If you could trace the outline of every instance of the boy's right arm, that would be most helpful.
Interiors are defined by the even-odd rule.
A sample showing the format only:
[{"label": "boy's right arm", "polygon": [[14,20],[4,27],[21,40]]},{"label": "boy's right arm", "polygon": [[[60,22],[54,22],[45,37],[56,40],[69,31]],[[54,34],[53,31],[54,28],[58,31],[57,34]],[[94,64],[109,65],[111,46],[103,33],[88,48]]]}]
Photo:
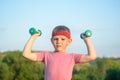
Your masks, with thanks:
[{"label": "boy's right arm", "polygon": [[35,40],[39,35],[37,34],[33,34],[35,35],[32,35],[26,44],[23,51],[22,55],[26,58],[30,60],[35,61],[37,60],[37,56],[35,52],[34,54],[31,50],[32,50],[32,46]]}]

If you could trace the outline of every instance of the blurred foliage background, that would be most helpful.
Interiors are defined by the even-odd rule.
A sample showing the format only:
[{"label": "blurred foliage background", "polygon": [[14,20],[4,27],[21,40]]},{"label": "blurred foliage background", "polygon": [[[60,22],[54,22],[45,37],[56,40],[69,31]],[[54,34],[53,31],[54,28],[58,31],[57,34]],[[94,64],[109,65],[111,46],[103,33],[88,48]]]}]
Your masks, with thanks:
[{"label": "blurred foliage background", "polygon": [[[22,52],[20,51],[7,51],[5,52],[0,52],[0,80],[44,80],[44,64],[40,62],[34,62],[26,59],[22,56]],[[108,58],[102,57],[104,58],[97,58],[96,60],[89,63],[81,64],[76,64],[74,67],[73,73],[72,80],[120,80],[120,58]]]}]

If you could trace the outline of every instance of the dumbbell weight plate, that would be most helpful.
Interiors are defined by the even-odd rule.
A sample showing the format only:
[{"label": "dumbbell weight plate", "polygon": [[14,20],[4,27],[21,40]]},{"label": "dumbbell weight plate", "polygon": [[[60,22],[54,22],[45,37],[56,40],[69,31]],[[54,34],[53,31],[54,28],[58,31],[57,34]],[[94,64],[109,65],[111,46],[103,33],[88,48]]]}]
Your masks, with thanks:
[{"label": "dumbbell weight plate", "polygon": [[90,30],[86,30],[85,33],[86,38],[87,37],[91,37],[92,35],[92,31]]},{"label": "dumbbell weight plate", "polygon": [[32,35],[36,33],[36,29],[34,28],[30,28],[29,31],[30,34]]},{"label": "dumbbell weight plate", "polygon": [[41,36],[42,35],[42,31],[40,30],[38,30],[40,34],[39,36]]}]

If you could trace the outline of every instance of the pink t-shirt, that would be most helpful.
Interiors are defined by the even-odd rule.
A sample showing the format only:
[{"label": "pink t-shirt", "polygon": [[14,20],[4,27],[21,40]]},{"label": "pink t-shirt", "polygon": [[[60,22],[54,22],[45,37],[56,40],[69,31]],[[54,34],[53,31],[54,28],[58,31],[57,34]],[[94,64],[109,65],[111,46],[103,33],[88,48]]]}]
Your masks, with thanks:
[{"label": "pink t-shirt", "polygon": [[42,53],[38,53],[37,56],[37,61],[40,61],[44,62],[45,66],[45,80],[71,80],[72,76],[72,72],[73,70],[74,64],[80,63],[81,54],[74,54],[60,53],[54,52],[56,53],[49,53],[46,52]]}]

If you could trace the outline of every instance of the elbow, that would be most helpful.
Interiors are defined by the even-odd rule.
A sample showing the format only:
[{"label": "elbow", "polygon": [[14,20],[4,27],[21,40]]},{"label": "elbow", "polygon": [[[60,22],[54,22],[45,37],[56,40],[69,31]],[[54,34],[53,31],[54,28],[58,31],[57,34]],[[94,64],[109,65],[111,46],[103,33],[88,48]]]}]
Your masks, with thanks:
[{"label": "elbow", "polygon": [[26,55],[24,51],[22,54],[22,56],[26,58]]},{"label": "elbow", "polygon": [[91,56],[91,61],[92,61],[96,60],[96,56],[92,57]]},{"label": "elbow", "polygon": [[96,57],[92,59],[92,61],[96,60]]},{"label": "elbow", "polygon": [[22,55],[23,57],[27,58],[27,57],[30,52],[26,51],[28,50],[23,50]]},{"label": "elbow", "polygon": [[25,57],[25,55],[26,54],[22,53],[22,56]]},{"label": "elbow", "polygon": [[97,56],[96,58],[96,53],[94,51],[90,56],[89,54],[90,58],[91,62],[92,61],[96,60]]},{"label": "elbow", "polygon": [[28,54],[24,53],[22,53],[22,56],[27,59],[29,58]]},{"label": "elbow", "polygon": [[96,55],[89,55],[89,60],[92,61],[96,60]]}]

